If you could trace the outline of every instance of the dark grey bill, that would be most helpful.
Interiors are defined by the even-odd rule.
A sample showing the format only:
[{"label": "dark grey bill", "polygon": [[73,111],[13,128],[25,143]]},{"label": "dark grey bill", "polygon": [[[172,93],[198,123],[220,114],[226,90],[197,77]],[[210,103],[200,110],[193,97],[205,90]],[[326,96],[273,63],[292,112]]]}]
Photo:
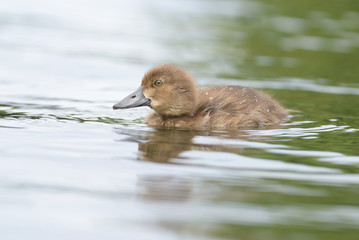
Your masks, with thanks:
[{"label": "dark grey bill", "polygon": [[152,102],[144,96],[142,91],[143,87],[140,87],[140,88],[128,96],[126,97],[118,103],[113,106],[113,108],[114,110],[119,109],[124,109],[137,107],[144,106],[150,106],[150,102]]}]

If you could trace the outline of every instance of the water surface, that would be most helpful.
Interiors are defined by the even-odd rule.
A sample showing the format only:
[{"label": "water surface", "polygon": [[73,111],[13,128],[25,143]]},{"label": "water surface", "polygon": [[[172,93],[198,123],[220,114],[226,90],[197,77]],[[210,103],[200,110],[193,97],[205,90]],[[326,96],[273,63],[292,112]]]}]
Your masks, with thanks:
[{"label": "water surface", "polygon": [[[67,1],[15,0],[2,4],[0,11],[0,185],[1,201],[0,233],[3,239],[251,239],[357,239],[359,226],[359,132],[358,106],[359,7],[355,1],[261,1],[142,1]],[[229,131],[204,130],[200,131],[149,128],[142,121],[151,111],[147,107],[113,112],[112,105],[137,88],[145,71],[156,64],[175,63],[189,70],[200,86],[225,85],[229,84],[260,88],[271,94],[291,111],[290,119],[279,128],[241,129]]]}]

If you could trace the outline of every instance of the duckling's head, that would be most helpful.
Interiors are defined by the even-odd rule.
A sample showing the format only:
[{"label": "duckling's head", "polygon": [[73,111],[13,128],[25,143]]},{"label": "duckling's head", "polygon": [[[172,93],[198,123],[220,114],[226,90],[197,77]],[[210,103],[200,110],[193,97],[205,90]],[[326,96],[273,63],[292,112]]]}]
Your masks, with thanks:
[{"label": "duckling's head", "polygon": [[125,98],[120,102],[113,106],[113,109],[120,109],[137,107],[142,106],[149,106],[153,109],[160,115],[164,117],[173,117],[185,115],[193,116],[195,110],[197,97],[195,84],[193,78],[184,70],[179,67],[172,65],[161,65],[152,69],[145,74],[142,80],[141,87],[136,91]]}]

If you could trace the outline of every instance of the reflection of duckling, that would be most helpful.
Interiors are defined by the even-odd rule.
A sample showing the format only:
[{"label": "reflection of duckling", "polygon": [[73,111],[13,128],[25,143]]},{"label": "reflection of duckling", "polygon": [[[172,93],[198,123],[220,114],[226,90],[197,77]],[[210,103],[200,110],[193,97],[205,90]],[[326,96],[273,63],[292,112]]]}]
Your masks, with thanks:
[{"label": "reflection of duckling", "polygon": [[151,126],[158,127],[203,128],[203,127],[226,128],[232,128],[267,125],[278,124],[287,116],[287,111],[268,95],[258,90],[239,86],[225,86],[196,89],[193,79],[185,70],[173,65],[162,65],[154,68],[145,74],[142,80],[141,87],[135,92],[128,96],[120,102],[113,106],[114,109],[120,109],[137,107],[142,106],[149,106],[156,111],[146,119],[146,123]]},{"label": "reflection of duckling", "polygon": [[180,153],[191,149],[193,144],[192,139],[195,134],[189,131],[173,130],[158,129],[152,133],[147,137],[146,141],[139,143],[139,151],[142,153],[138,156],[140,160],[157,162],[168,162],[174,158],[178,158]]}]

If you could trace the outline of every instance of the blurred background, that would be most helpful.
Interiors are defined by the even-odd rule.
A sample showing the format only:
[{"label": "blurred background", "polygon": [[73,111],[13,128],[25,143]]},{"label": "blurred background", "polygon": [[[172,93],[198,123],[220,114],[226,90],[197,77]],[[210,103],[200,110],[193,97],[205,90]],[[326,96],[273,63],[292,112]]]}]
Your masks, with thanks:
[{"label": "blurred background", "polygon": [[[357,239],[359,226],[359,120],[359,2],[355,0],[280,1],[274,0],[186,0],[182,1],[108,0],[12,0],[0,4],[0,233],[4,240],[35,239],[230,239],[311,239]],[[147,107],[113,112],[112,106],[139,86],[143,74],[154,66],[168,63],[179,65],[191,73],[199,86],[240,85],[264,89],[291,111],[290,119],[278,129],[241,129],[234,131],[201,131],[152,129],[143,124],[143,118],[151,112]]]}]

